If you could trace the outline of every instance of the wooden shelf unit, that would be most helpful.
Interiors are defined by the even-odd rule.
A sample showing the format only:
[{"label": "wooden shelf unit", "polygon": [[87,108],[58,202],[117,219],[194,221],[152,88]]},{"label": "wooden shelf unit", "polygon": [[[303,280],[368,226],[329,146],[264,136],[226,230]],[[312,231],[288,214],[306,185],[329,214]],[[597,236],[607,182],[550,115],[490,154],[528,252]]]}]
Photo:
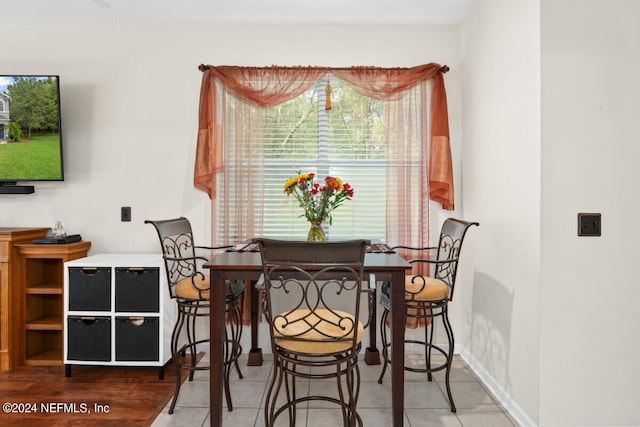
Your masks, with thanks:
[{"label": "wooden shelf unit", "polygon": [[0,371],[11,370],[20,363],[20,349],[22,345],[21,320],[22,313],[21,308],[22,292],[20,264],[16,244],[31,242],[35,238],[43,238],[46,234],[48,228],[20,228],[0,227]]},{"label": "wooden shelf unit", "polygon": [[63,365],[63,317],[64,263],[75,259],[86,257],[91,242],[82,241],[67,244],[43,244],[23,243],[15,245],[18,253],[20,269],[21,297],[22,316],[20,326],[22,343],[19,354],[21,364],[28,365]]}]

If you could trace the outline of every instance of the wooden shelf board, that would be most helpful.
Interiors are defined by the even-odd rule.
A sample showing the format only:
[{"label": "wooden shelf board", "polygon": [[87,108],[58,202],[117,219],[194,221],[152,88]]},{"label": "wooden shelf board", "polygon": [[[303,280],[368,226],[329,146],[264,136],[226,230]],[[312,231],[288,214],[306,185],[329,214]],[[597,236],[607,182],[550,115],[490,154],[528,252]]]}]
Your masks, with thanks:
[{"label": "wooden shelf board", "polygon": [[62,283],[42,283],[44,284],[31,285],[26,288],[26,294],[46,294],[63,295],[63,287]]},{"label": "wooden shelf board", "polygon": [[24,364],[30,366],[60,366],[63,364],[62,349],[49,349],[25,359]]},{"label": "wooden shelf board", "polygon": [[62,319],[58,316],[48,316],[35,319],[30,321],[26,323],[25,328],[27,330],[62,330]]}]

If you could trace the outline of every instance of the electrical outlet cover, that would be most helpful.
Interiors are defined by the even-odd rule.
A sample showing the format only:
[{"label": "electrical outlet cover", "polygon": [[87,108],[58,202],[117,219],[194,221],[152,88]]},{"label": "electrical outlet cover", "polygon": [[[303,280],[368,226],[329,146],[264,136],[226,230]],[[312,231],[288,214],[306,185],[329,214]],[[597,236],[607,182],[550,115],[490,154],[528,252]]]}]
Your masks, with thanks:
[{"label": "electrical outlet cover", "polygon": [[601,213],[578,213],[578,236],[601,236]]}]

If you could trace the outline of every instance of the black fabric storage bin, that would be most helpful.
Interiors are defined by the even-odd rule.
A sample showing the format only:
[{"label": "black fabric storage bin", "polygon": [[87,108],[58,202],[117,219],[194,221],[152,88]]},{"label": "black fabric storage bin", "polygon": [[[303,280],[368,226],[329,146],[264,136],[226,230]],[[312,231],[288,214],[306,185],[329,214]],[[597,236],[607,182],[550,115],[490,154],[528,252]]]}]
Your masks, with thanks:
[{"label": "black fabric storage bin", "polygon": [[110,317],[102,316],[92,317],[72,316],[68,316],[68,340],[67,359],[71,360],[94,361],[102,361],[107,362],[111,361],[111,322]]},{"label": "black fabric storage bin", "polygon": [[116,361],[159,361],[159,317],[116,317],[115,333],[116,351]]},{"label": "black fabric storage bin", "polygon": [[107,267],[90,268],[86,267],[69,267],[68,271],[69,277],[69,311],[110,311],[111,299],[111,268]]},{"label": "black fabric storage bin", "polygon": [[159,268],[136,268],[116,267],[115,272],[115,311],[120,312],[159,312]]}]

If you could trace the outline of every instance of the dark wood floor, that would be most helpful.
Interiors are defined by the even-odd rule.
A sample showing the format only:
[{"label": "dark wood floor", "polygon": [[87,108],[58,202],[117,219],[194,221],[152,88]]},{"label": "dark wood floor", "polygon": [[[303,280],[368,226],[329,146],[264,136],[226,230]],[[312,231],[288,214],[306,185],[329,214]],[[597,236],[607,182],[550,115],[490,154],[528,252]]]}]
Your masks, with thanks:
[{"label": "dark wood floor", "polygon": [[14,425],[19,426],[143,426],[150,425],[172,396],[175,383],[173,365],[169,364],[165,369],[164,380],[159,380],[158,368],[128,368],[73,366],[71,377],[65,377],[64,367],[19,367],[10,371],[0,372],[0,402],[3,406],[0,415],[0,426]]}]

